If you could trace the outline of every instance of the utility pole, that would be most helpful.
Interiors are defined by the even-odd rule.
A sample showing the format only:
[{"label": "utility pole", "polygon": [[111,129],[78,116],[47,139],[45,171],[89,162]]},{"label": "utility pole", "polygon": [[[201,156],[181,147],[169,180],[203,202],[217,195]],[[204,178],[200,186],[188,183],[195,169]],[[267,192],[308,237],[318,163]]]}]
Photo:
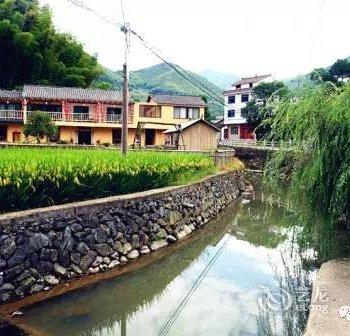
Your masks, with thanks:
[{"label": "utility pole", "polygon": [[129,105],[129,81],[128,64],[129,42],[129,29],[128,24],[125,24],[120,30],[125,33],[125,61],[123,67],[123,99],[122,122],[122,154],[126,156],[128,149],[128,127]]}]

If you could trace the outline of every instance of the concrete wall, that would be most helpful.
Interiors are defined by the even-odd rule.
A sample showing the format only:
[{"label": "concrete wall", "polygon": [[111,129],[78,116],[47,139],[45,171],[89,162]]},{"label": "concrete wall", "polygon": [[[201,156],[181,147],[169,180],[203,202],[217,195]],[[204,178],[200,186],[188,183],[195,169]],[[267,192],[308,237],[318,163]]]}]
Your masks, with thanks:
[{"label": "concrete wall", "polygon": [[15,213],[0,216],[0,303],[6,302],[49,289],[62,282],[85,275],[107,271],[122,266],[130,261],[163,247],[181,240],[204,225],[230,203],[234,201],[249,184],[240,173],[225,173],[210,177],[200,182],[182,187],[172,187],[128,195]]}]

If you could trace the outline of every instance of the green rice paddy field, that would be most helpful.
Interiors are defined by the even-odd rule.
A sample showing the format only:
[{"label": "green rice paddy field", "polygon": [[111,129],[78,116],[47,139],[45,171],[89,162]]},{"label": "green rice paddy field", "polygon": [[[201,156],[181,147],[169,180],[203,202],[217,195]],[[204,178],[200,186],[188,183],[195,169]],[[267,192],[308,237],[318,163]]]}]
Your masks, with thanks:
[{"label": "green rice paddy field", "polygon": [[75,201],[91,199],[140,191],[172,185],[178,185],[197,180],[216,171],[211,158],[198,154],[149,152],[132,152],[125,156],[114,150],[85,150],[50,148],[2,148],[0,152],[0,212],[5,212],[47,206]]}]

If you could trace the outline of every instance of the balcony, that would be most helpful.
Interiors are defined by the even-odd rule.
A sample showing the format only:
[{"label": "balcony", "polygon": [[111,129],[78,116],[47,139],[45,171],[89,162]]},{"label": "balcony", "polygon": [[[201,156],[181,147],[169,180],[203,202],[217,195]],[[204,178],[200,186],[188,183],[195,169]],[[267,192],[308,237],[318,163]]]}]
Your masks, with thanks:
[{"label": "balcony", "polygon": [[0,110],[0,121],[4,121],[19,122],[23,122],[23,112],[20,110]]},{"label": "balcony", "polygon": [[[42,112],[51,116],[52,121],[59,122],[65,122],[88,123],[107,123],[122,124],[122,114],[107,114],[99,115],[87,113],[76,113],[65,115],[61,112]],[[129,123],[133,123],[133,116],[132,113],[129,117]],[[28,112],[28,118],[33,112]]]}]

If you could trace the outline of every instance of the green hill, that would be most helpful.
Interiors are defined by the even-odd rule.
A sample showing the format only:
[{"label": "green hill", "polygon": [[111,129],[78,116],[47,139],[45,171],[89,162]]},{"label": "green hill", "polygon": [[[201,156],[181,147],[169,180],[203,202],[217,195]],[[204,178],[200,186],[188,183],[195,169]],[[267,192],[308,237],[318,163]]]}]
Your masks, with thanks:
[{"label": "green hill", "polygon": [[[191,94],[203,96],[207,96],[200,90],[186,80],[182,78],[179,74],[164,63],[163,63],[136,71],[130,72],[130,88],[134,101],[141,101],[146,99],[148,94],[153,93],[186,94]],[[95,85],[105,82],[110,84],[113,89],[122,89],[122,72],[118,71],[114,72],[108,69],[104,69],[104,72],[94,84]],[[222,98],[222,90],[202,76],[188,71],[188,73],[198,81],[210,89]],[[208,96],[207,97],[209,108],[209,110],[212,116],[223,115],[223,106]]]}]

